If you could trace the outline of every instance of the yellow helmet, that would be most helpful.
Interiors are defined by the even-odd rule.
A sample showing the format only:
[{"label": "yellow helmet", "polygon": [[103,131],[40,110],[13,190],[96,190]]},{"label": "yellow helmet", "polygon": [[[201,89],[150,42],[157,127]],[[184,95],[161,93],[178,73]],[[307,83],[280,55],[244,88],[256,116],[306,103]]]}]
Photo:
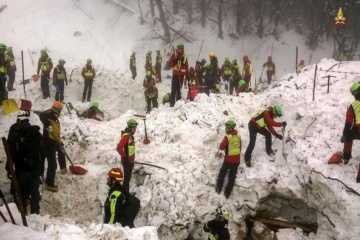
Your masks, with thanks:
[{"label": "yellow helmet", "polygon": [[210,52],[209,55],[209,57],[215,57],[215,53],[214,52]]}]

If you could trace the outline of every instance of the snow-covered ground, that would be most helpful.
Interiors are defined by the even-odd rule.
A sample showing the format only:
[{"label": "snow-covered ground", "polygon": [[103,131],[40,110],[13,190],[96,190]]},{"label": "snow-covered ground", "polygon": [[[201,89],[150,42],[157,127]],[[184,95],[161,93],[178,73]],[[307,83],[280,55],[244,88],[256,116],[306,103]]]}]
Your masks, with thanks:
[{"label": "snow-covered ground", "polygon": [[[98,75],[94,83],[92,100],[99,100],[101,110],[105,113],[105,122],[79,119],[64,110],[60,119],[63,131],[62,135],[67,151],[76,165],[81,165],[89,171],[85,176],[58,174],[56,181],[60,188],[58,193],[42,192],[40,215],[31,215],[27,217],[29,228],[21,228],[21,219],[14,204],[10,204],[18,225],[0,222],[0,239],[18,239],[25,235],[30,239],[184,239],[191,233],[196,239],[205,239],[207,235],[202,230],[202,224],[211,219],[217,206],[222,205],[231,210],[229,229],[234,240],[246,216],[253,215],[260,204],[259,200],[273,193],[302,200],[317,211],[318,232],[303,238],[300,230],[280,230],[278,239],[360,239],[358,196],[350,192],[340,183],[323,177],[337,178],[356,191],[360,192],[359,185],[355,181],[360,153],[355,140],[353,151],[353,158],[348,165],[328,165],[327,161],[333,152],[343,149],[340,141],[347,107],[353,99],[349,92],[351,84],[360,80],[359,62],[339,62],[329,59],[331,44],[325,44],[313,53],[304,47],[302,36],[284,32],[282,41],[247,39],[237,42],[227,38],[223,42],[216,38],[216,32],[206,31],[199,27],[187,26],[189,32],[202,32],[201,37],[192,43],[185,43],[185,50],[192,66],[196,61],[202,38],[206,39],[199,58],[207,58],[208,51],[215,51],[221,60],[225,55],[240,60],[243,54],[248,54],[253,61],[256,77],[260,76],[261,64],[265,62],[273,44],[273,58],[277,66],[277,79],[271,86],[256,94],[242,94],[238,97],[223,94],[206,96],[201,93],[194,102],[178,101],[173,109],[166,105],[161,105],[146,116],[147,133],[151,143],[147,145],[142,144],[145,134],[143,120],[133,115],[145,113],[142,82],[145,53],[149,50],[166,50],[161,41],[144,36],[154,28],[148,24],[138,25],[138,16],[123,11],[110,1],[81,0],[73,1],[47,0],[27,1],[14,0],[0,2],[8,6],[0,15],[0,25],[3,33],[0,42],[13,46],[18,68],[17,83],[22,79],[20,51],[24,49],[25,79],[35,73],[39,50],[46,46],[55,64],[59,58],[65,58],[67,72],[74,70],[71,83],[65,88],[65,101],[71,101],[75,108],[81,111],[87,108],[89,104],[80,102],[83,85],[80,71],[87,58],[92,58]],[[288,122],[285,134],[286,143],[274,139],[273,148],[277,150],[275,162],[271,162],[265,151],[264,139],[259,135],[252,159],[253,167],[247,168],[242,159],[232,195],[228,200],[214,191],[217,175],[223,160],[215,157],[219,144],[225,133],[224,124],[229,118],[235,121],[243,142],[242,153],[246,150],[249,141],[247,124],[253,114],[264,107],[275,104],[283,105],[284,116],[279,120]],[[113,167],[120,166],[116,145],[129,118],[136,118],[140,124],[135,135],[137,142],[136,161],[160,165],[164,170],[136,165],[130,189],[141,201],[141,209],[135,222],[137,228],[132,229],[102,224],[102,207],[108,189],[106,185],[107,172]],[[313,97],[313,80],[315,65],[308,65],[301,74],[293,74],[295,45],[300,46],[300,58],[308,59],[311,54],[318,67],[314,102]],[[33,110],[44,110],[51,107],[53,99],[42,100],[39,82],[26,85],[27,98],[33,102]],[[132,51],[137,51],[138,67],[138,78],[133,82],[127,69],[129,57]],[[0,136],[6,136],[10,125],[15,122],[16,114],[5,115],[0,112]],[[163,84],[158,85],[160,96],[170,91],[170,81],[164,77],[172,72],[163,71]],[[20,101],[24,96],[22,85],[15,85],[16,91],[9,93],[9,97]],[[86,146],[80,146],[74,135],[82,131],[86,140]],[[0,188],[8,191],[8,182],[3,175],[0,179]],[[327,79],[322,77],[329,75],[337,76],[331,79],[330,92],[327,95]],[[130,9],[138,12],[137,1],[127,1]],[[31,114],[31,123],[41,125],[37,115]],[[27,48],[35,61],[33,67]],[[161,33],[161,25],[153,27]],[[3,205],[0,210],[8,217]],[[81,32],[81,36],[74,36],[75,31]],[[74,3],[91,17],[83,13]],[[55,91],[51,85],[52,97]]]}]

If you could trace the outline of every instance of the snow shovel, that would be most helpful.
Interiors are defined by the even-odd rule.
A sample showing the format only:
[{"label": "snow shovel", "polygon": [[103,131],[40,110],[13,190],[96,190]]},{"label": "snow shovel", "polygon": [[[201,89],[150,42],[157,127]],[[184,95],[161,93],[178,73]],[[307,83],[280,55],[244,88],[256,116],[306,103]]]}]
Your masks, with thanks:
[{"label": "snow shovel", "polygon": [[21,104],[20,109],[22,110],[26,110],[31,111],[32,106],[32,102],[28,100],[22,99],[21,100]]},{"label": "snow shovel", "polygon": [[3,106],[3,111],[5,115],[6,113],[6,115],[11,113],[16,112],[19,110],[18,106],[15,100],[16,99],[6,99],[8,100],[3,100],[2,104]]},{"label": "snow shovel", "polygon": [[147,163],[134,161],[134,164],[144,165],[153,167],[158,168],[164,170],[168,170],[166,168],[156,165]]},{"label": "snow shovel", "polygon": [[341,152],[336,152],[336,154],[335,152],[329,160],[328,159],[328,164],[338,164],[342,162],[341,159]]},{"label": "snow shovel", "polygon": [[59,146],[61,150],[65,155],[69,162],[70,162],[71,166],[69,166],[69,169],[73,174],[82,175],[86,174],[88,171],[85,169],[79,166],[75,166],[70,158],[66,152],[64,147],[61,144],[56,138],[54,134],[51,131],[51,134]]},{"label": "snow shovel", "polygon": [[144,119],[145,133],[145,139],[143,141],[144,144],[146,145],[150,143],[150,141],[147,137],[146,121],[146,120],[144,117],[143,121]]}]

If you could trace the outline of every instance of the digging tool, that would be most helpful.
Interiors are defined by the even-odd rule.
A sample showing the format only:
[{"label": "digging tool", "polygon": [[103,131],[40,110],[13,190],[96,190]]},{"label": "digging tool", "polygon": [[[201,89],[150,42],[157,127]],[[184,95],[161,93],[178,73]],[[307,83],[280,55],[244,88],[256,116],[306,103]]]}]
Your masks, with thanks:
[{"label": "digging tool", "polygon": [[72,68],[71,74],[70,72],[69,82],[72,82],[72,78],[71,78],[74,70]]},{"label": "digging tool", "polygon": [[[262,83],[262,75],[265,68],[265,66],[264,66],[261,73],[259,80],[259,83]],[[256,83],[255,86],[256,88]]]},{"label": "digging tool", "polygon": [[28,100],[22,99],[21,100],[21,104],[20,109],[22,110],[26,110],[31,111],[32,107],[32,102]]},{"label": "digging tool", "polygon": [[[21,104],[20,109],[23,110],[28,110],[30,111],[32,107],[32,105],[31,101],[27,100],[26,99],[27,98],[26,95],[26,89],[25,87],[26,83],[24,77],[24,64],[23,55],[23,51],[21,51],[22,65],[22,74],[23,82],[22,82],[23,84],[25,99],[22,99],[21,100]],[[30,52],[29,53],[30,55]],[[34,75],[33,76],[34,78]],[[30,83],[30,80],[29,81]]]},{"label": "digging tool", "polygon": [[[15,172],[13,167],[13,163],[10,152],[9,147],[7,143],[7,141],[5,137],[3,137],[2,140],[7,159],[7,165],[10,171],[12,178],[12,183],[15,189],[17,198],[19,201],[18,200],[18,205],[21,215],[22,221],[24,226],[27,226],[27,221],[25,215],[25,209],[23,203],[19,186]],[[0,188],[0,196],[2,199],[9,213],[11,220],[13,224],[16,224],[9,209],[7,205],[7,203],[1,190]]]},{"label": "digging tool", "polygon": [[7,220],[1,211],[0,210],[0,215],[4,222],[7,222]]},{"label": "digging tool", "polygon": [[3,111],[5,115],[7,115],[11,113],[16,112],[19,110],[18,106],[15,100],[16,99],[6,99],[8,100],[3,100],[2,104],[3,106]]},{"label": "digging tool", "polygon": [[144,119],[145,133],[145,139],[143,141],[144,144],[146,145],[150,143],[150,141],[147,137],[146,121],[146,120],[144,117],[143,121]]},{"label": "digging tool", "polygon": [[143,165],[149,166],[165,170],[168,170],[166,168],[156,165],[147,163],[134,161],[134,164]]},{"label": "digging tool", "polygon": [[51,131],[51,134],[60,148],[63,152],[68,160],[70,162],[71,166],[69,166],[69,170],[74,174],[83,175],[87,173],[88,171],[85,169],[79,166],[75,166],[65,150],[65,149],[60,142]]},{"label": "digging tool", "polygon": [[134,116],[143,118],[147,118],[145,117],[147,116],[143,115],[134,114]]}]

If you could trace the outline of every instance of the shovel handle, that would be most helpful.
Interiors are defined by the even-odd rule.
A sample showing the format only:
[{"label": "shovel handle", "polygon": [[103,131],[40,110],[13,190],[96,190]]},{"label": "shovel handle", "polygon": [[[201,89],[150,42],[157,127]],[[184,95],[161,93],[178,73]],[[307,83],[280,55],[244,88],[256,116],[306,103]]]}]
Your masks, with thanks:
[{"label": "shovel handle", "polygon": [[0,210],[0,215],[4,222],[7,222],[7,220],[1,211]]},{"label": "shovel handle", "polygon": [[8,212],[12,223],[15,224],[16,224],[12,214],[5,198],[3,196],[2,200]]},{"label": "shovel handle", "polygon": [[[53,133],[52,131],[51,134],[55,140],[56,142],[59,146],[59,147],[63,147],[61,144],[60,142]],[[74,165],[71,160],[67,153],[66,152],[64,148],[63,148],[64,152],[64,153],[66,157],[69,161],[72,166],[74,167]]]}]

